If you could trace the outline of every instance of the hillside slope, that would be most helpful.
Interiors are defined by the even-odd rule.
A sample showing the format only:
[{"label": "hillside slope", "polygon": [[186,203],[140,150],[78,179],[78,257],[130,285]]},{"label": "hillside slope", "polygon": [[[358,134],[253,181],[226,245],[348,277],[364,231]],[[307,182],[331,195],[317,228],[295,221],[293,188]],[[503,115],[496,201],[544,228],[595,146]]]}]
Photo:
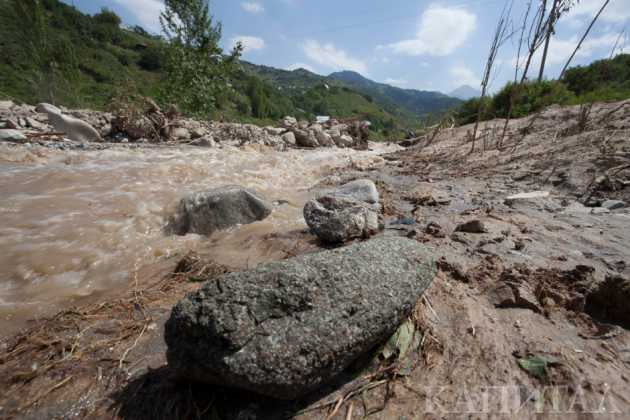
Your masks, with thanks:
[{"label": "hillside slope", "polygon": [[244,61],[240,61],[246,73],[256,75],[262,80],[266,82],[282,88],[282,90],[291,95],[298,94],[310,88],[319,84],[325,84],[342,88],[346,88],[364,95],[369,102],[370,98],[376,104],[395,117],[405,126],[411,125],[418,120],[418,116],[393,100],[383,93],[378,90],[374,89],[354,83],[335,78],[321,76],[304,69],[298,69],[291,71],[283,70],[261,65],[257,65]]},{"label": "hillside slope", "polygon": [[419,116],[424,116],[432,111],[437,112],[447,107],[454,107],[458,106],[463,102],[459,99],[450,97],[439,92],[422,91],[415,89],[404,89],[381,83],[378,83],[364,77],[358,73],[351,71],[334,72],[327,77],[333,78],[357,84],[380,92],[396,102],[411,112]]}]

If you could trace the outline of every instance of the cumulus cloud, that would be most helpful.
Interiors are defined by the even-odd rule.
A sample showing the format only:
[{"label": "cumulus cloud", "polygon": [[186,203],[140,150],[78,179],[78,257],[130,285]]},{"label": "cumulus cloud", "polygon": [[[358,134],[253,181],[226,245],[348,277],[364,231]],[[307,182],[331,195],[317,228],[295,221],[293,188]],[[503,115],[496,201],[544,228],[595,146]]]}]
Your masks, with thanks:
[{"label": "cumulus cloud", "polygon": [[[597,52],[601,52],[593,58],[602,58],[609,55],[618,38],[618,34],[608,32],[597,38],[587,38],[582,44],[575,57],[592,57]],[[549,44],[549,50],[547,55],[546,66],[557,64],[565,64],[573,53],[579,42],[580,38],[576,35],[568,40],[559,39],[552,37]],[[537,50],[531,62],[530,69],[538,69],[542,60],[543,49],[542,47]],[[514,68],[516,64],[516,58],[513,58],[510,63],[511,67]],[[520,61],[521,67],[525,62],[526,57],[521,57]]]},{"label": "cumulus cloud", "polygon": [[243,2],[242,7],[249,12],[256,13],[260,13],[266,10],[264,8],[260,3],[255,3]]},{"label": "cumulus cloud", "polygon": [[337,50],[333,44],[321,45],[316,41],[310,40],[300,46],[308,57],[317,63],[336,71],[347,70],[355,71],[365,76],[368,75],[366,64],[362,61],[350,58],[344,50]]},{"label": "cumulus cloud", "polygon": [[159,21],[160,12],[165,9],[163,1],[153,0],[136,0],[132,1],[126,0],[113,0],[114,2],[123,6],[131,12],[138,20],[143,28],[149,31],[154,31],[159,32],[161,28]]},{"label": "cumulus cloud", "polygon": [[412,56],[426,55],[444,56],[453,53],[457,47],[464,43],[466,39],[477,27],[477,16],[464,10],[432,4],[423,14],[418,25],[418,31],[415,39],[406,40],[384,46],[378,46],[377,49],[387,48],[398,53],[405,53]]},{"label": "cumulus cloud", "polygon": [[383,57],[382,60],[384,63],[388,63],[390,62],[389,58],[385,57]]},{"label": "cumulus cloud", "polygon": [[397,85],[404,85],[408,83],[410,82],[408,80],[404,78],[396,79],[391,78],[387,78],[384,82],[385,83]]},{"label": "cumulus cloud", "polygon": [[266,45],[263,39],[259,37],[249,36],[241,36],[235,37],[230,39],[231,44],[234,45],[238,42],[242,42],[244,47],[244,51],[253,50],[259,50],[263,49]]},{"label": "cumulus cloud", "polygon": [[424,62],[420,64],[422,65],[421,66],[425,67],[430,65],[429,64],[429,63]]},{"label": "cumulus cloud", "polygon": [[[590,0],[583,1],[571,8],[564,22],[571,27],[578,27],[593,19],[597,15],[606,0]],[[600,16],[599,20],[612,23],[621,23],[626,21],[630,16],[630,8],[625,0],[616,0],[609,3]],[[587,19],[579,19],[580,16]],[[559,20],[562,24],[563,19]]]},{"label": "cumulus cloud", "polygon": [[315,69],[311,66],[310,65],[299,62],[297,63],[295,63],[287,68],[285,69],[291,71],[301,68],[312,72],[315,73]]},{"label": "cumulus cloud", "polygon": [[454,66],[450,71],[451,75],[455,77],[452,81],[452,85],[455,87],[459,87],[463,85],[468,85],[474,88],[478,88],[481,84],[481,80],[475,76],[472,70],[464,66]]}]

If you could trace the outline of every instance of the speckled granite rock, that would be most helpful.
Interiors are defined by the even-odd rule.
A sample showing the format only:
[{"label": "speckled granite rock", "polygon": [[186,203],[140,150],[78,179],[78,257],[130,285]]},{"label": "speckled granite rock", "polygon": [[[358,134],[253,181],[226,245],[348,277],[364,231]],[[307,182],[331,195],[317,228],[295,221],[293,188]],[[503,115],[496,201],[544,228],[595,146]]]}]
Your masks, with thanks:
[{"label": "speckled granite rock", "polygon": [[379,195],[376,187],[373,181],[366,179],[360,179],[342,185],[334,189],[321,192],[316,197],[324,196],[324,195],[348,198],[372,204],[376,204],[379,203]]},{"label": "speckled granite rock", "polygon": [[379,215],[381,211],[380,204],[370,204],[378,202],[378,194],[372,180],[359,180],[341,186],[333,190],[323,192],[307,202],[304,208],[303,213],[305,220],[314,233],[321,239],[334,243],[340,242],[352,236],[369,237],[383,230],[385,226]]},{"label": "speckled granite rock", "polygon": [[202,382],[249,390],[282,399],[293,399],[316,388],[341,371],[366,351],[389,336],[405,319],[433,279],[436,271],[432,256],[424,246],[410,239],[398,237],[383,237],[355,245],[321,253],[275,262],[223,276],[204,284],[199,290],[187,294],[174,308],[165,326],[165,339],[168,346],[167,359],[170,367],[179,376]]},{"label": "speckled granite rock", "polygon": [[273,204],[263,195],[246,187],[235,185],[231,185],[206,190],[190,194],[181,198],[180,205],[182,217],[186,232],[208,235],[218,230],[241,224],[247,224],[264,219],[269,216],[273,208]]}]

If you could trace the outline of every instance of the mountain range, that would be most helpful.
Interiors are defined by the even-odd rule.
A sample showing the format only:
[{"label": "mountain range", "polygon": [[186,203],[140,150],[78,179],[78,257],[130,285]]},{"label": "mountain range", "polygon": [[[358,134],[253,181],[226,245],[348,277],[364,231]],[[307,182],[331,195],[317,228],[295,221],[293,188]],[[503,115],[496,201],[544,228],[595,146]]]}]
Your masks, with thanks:
[{"label": "mountain range", "polygon": [[301,68],[291,71],[241,61],[242,67],[246,73],[255,75],[264,81],[287,91],[297,88],[307,89],[319,84],[323,84],[347,88],[372,98],[374,102],[395,116],[399,116],[404,120],[415,120],[419,118],[423,118],[432,111],[437,113],[447,107],[453,108],[461,105],[462,99],[450,97],[439,92],[422,91],[413,89],[404,89],[372,81],[353,71],[336,72],[326,76],[322,76]]},{"label": "mountain range", "polygon": [[475,89],[468,85],[464,85],[449,93],[448,96],[460,99],[465,101],[471,98],[477,97],[481,97],[482,92],[476,89]]}]

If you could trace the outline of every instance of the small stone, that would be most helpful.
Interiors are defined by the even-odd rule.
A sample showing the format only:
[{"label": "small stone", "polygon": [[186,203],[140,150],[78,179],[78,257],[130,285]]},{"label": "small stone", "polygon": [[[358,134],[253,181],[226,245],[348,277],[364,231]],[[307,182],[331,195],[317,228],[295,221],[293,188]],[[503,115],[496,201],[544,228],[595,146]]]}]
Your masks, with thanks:
[{"label": "small stone", "polygon": [[593,208],[590,213],[591,214],[595,215],[602,214],[606,214],[611,213],[610,209],[603,207],[599,207],[597,208]]},{"label": "small stone", "polygon": [[508,305],[513,305],[516,303],[516,299],[512,290],[508,285],[504,284],[499,284],[491,289],[487,294],[488,302],[497,307]]},{"label": "small stone", "polygon": [[510,205],[516,201],[518,200],[529,199],[533,199],[547,197],[549,196],[549,192],[545,191],[536,191],[534,192],[526,193],[522,193],[510,196],[505,199],[505,204]]},{"label": "small stone", "polygon": [[30,117],[26,117],[25,119],[27,126],[32,128],[35,129],[41,129],[42,127],[41,123]]},{"label": "small stone", "polygon": [[415,219],[410,218],[406,218],[404,219],[400,219],[396,221],[390,223],[390,225],[416,225],[417,223]]},{"label": "small stone", "polygon": [[459,224],[455,230],[462,232],[477,233],[483,233],[487,232],[485,225],[483,221],[478,219],[476,219],[462,224]]},{"label": "small stone", "polygon": [[11,129],[18,129],[19,127],[18,123],[15,121],[11,119],[7,119],[7,121],[6,123],[8,128]]},{"label": "small stone", "polygon": [[516,292],[516,305],[532,310],[536,312],[542,312],[535,297],[524,288],[523,287],[519,287]]},{"label": "small stone", "polygon": [[624,207],[626,203],[624,201],[614,200],[608,200],[601,203],[601,207],[603,208],[607,208],[609,210],[613,210],[618,209]]}]

